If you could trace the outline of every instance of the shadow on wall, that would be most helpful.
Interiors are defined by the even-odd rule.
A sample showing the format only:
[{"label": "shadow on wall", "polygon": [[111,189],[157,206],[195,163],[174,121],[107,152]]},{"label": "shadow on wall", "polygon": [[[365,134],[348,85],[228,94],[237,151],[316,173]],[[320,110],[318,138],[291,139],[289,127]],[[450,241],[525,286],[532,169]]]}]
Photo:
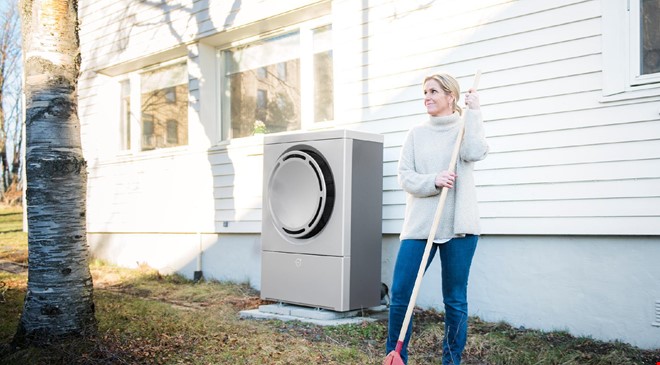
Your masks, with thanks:
[{"label": "shadow on wall", "polygon": [[[359,2],[336,2],[337,7],[360,7],[361,25],[337,27],[337,32],[354,32],[343,36],[361,41],[359,53],[345,55],[351,67],[338,67],[347,73],[359,70],[337,85],[336,97],[351,107],[338,107],[338,128],[344,123],[368,132],[382,133],[385,137],[383,175],[383,231],[387,245],[383,252],[382,279],[389,284],[406,198],[398,185],[396,175],[400,146],[409,128],[425,120],[420,84],[425,75],[445,70],[455,76],[464,87],[470,84],[476,69],[483,69],[481,99],[493,153],[474,175],[482,191],[494,187],[507,192],[521,187],[531,188],[557,186],[570,181],[570,177],[559,177],[556,184],[529,184],[529,174],[514,180],[504,174],[535,166],[518,142],[524,146],[544,142],[543,154],[552,149],[581,147],[547,143],[548,134],[561,123],[569,133],[580,128],[568,124],[581,121],[568,114],[577,110],[586,117],[588,108],[605,108],[586,104],[598,94],[594,76],[600,75],[599,49],[591,47],[600,36],[596,24],[598,16],[580,10],[594,6],[594,2],[577,2],[566,5],[538,2],[506,2],[475,11],[474,2],[458,3],[449,10],[462,16],[449,17],[440,9],[441,1],[397,1],[385,3],[363,0]],[[199,217],[213,220],[201,229],[199,225],[184,232],[158,233],[145,226],[142,230],[93,230],[95,252],[135,265],[136,258],[191,277],[200,267],[208,278],[247,282],[259,288],[261,180],[253,175],[261,166],[262,151],[256,137],[250,137],[205,151],[196,157],[206,163],[201,176],[210,180],[210,191],[199,198],[204,208],[209,200],[212,212]],[[119,221],[127,227],[139,227],[146,217],[122,210],[113,211],[118,200],[140,198],[124,194],[163,166],[141,155],[143,169],[129,168],[131,183],[117,179],[113,187],[102,192],[115,195],[101,202],[111,222]],[[513,291],[524,277],[519,275],[521,262],[502,266],[514,271],[506,278],[495,257],[478,252],[475,261],[492,266],[504,280],[490,281],[488,272],[475,269],[471,280],[487,282],[493,286],[471,286],[475,304],[494,313],[488,291],[494,293],[506,283]],[[436,259],[427,274],[419,302],[430,307],[443,302],[437,287],[441,279],[439,263]],[[522,238],[503,235],[484,237],[484,247],[502,237],[512,240],[491,249],[504,257],[514,257]],[[528,301],[538,305],[519,315],[533,315],[544,312],[538,306],[544,296],[567,297],[553,287],[544,293],[527,296]],[[185,218],[185,211],[178,206],[162,205],[155,209],[164,219],[170,216]],[[188,10],[197,23],[208,20],[209,1],[201,1],[201,14]],[[558,326],[571,318],[565,313],[584,313],[573,307],[550,318]],[[226,26],[234,24],[242,1],[236,0],[224,21]],[[425,32],[409,31],[424,20],[443,25]],[[510,305],[495,313],[505,319],[515,318]],[[191,173],[187,188],[192,191],[205,182],[195,181],[198,176]],[[539,255],[537,245],[520,245],[520,250],[530,250],[532,255]],[[170,9],[164,0],[147,2],[157,8]],[[500,204],[499,197],[481,204],[486,209]],[[584,283],[590,274],[582,273],[570,279]],[[489,218],[498,225],[502,213],[494,212]],[[559,245],[548,241],[548,251],[556,253]],[[126,47],[126,39],[117,36],[117,47]],[[565,23],[557,24],[557,11],[567,18]],[[569,84],[576,80],[592,81],[578,87]],[[99,178],[105,179],[112,170],[98,171]],[[127,37],[138,24],[127,24]],[[553,235],[552,239],[570,241],[570,237]],[[578,165],[567,159],[555,165]],[[636,333],[638,329],[622,328],[622,333]],[[554,283],[558,280],[543,273],[543,278]],[[187,166],[179,166],[177,171],[191,172]],[[207,136],[213,140],[214,131],[206,129]],[[598,285],[584,287],[598,293]],[[568,245],[565,254],[579,245]],[[581,298],[590,296],[578,290]]]},{"label": "shadow on wall", "polygon": [[[96,158],[90,166],[90,183],[88,189],[88,218],[89,242],[93,255],[130,268],[145,263],[165,273],[178,272],[192,278],[196,272],[202,272],[211,278],[245,282],[251,281],[251,275],[243,274],[254,265],[245,265],[245,257],[255,257],[254,248],[246,252],[245,248],[257,246],[259,236],[241,235],[225,241],[224,236],[229,233],[222,223],[232,220],[222,214],[235,211],[233,199],[225,197],[223,192],[234,185],[234,167],[226,152],[212,149],[202,151],[148,152],[109,161]],[[108,24],[117,23],[119,28],[114,35],[112,50],[119,53],[128,47],[129,38],[136,28],[147,28],[166,23],[171,34],[181,44],[185,39],[173,26],[170,12],[175,8],[166,1],[142,1],[139,6],[147,5],[162,11],[162,18],[155,22],[136,22],[134,5],[129,3],[107,20]],[[210,2],[203,0],[195,4],[195,9],[177,7],[176,12],[187,11],[198,28],[208,27]],[[191,92],[190,108],[199,114],[202,102],[215,103],[213,99],[201,100],[193,94],[215,82],[213,77],[199,76],[196,80],[190,79],[189,86],[197,84],[200,88]],[[235,0],[224,22],[226,28],[231,26],[240,10],[241,0]],[[211,145],[216,142],[216,128],[200,122]],[[100,75],[87,70],[85,82],[94,84]],[[92,53],[85,59],[95,59],[102,56]],[[140,116],[132,115],[137,120],[140,125]]]},{"label": "shadow on wall", "polygon": [[[211,191],[208,196],[194,197],[205,201],[195,205],[186,202],[180,207],[172,205],[171,199],[154,200],[156,207],[146,206],[144,212],[129,212],[115,208],[136,199],[141,199],[147,184],[161,185],[170,183],[173,179],[164,174],[157,181],[149,180],[148,176],[161,173],[161,161],[150,161],[147,156],[139,161],[126,161],[123,171],[128,175],[115,180],[115,184],[102,192],[109,198],[94,200],[102,204],[112,234],[107,234],[101,229],[91,231],[96,236],[95,249],[112,257],[123,257],[125,251],[137,250],[141,258],[148,262],[158,262],[174,271],[204,271],[216,278],[235,277],[232,273],[243,272],[242,277],[254,282],[253,272],[258,272],[260,256],[261,179],[255,177],[255,170],[261,171],[263,149],[257,137],[250,137],[254,143],[228,143],[224,149],[213,148],[205,152],[206,163],[201,177],[212,181]],[[465,82],[469,82],[473,72],[472,67],[484,61],[471,60],[459,67],[454,65],[457,44],[471,44],[470,39],[455,39],[453,44],[439,51],[430,52],[436,59],[423,55],[429,62],[424,67],[407,70],[400,66],[384,68],[385,64],[407,64],[414,55],[423,54],[424,48],[417,51],[409,49],[401,55],[381,57],[382,36],[376,33],[384,24],[377,25],[373,30],[370,15],[372,4],[366,0],[354,7],[361,7],[361,26],[349,31],[359,32],[349,37],[361,39],[362,53],[354,56],[361,66],[360,90],[351,92],[361,94],[357,127],[385,134],[384,194],[383,218],[383,230],[385,234],[397,235],[402,217],[391,213],[400,211],[405,199],[396,181],[396,168],[400,142],[410,126],[419,123],[425,115],[421,102],[420,82],[425,75],[446,67],[460,69],[455,74]],[[165,221],[182,214],[181,207],[199,207],[198,219],[207,221],[196,226],[190,222],[184,232],[172,232],[167,238],[159,234],[160,230],[141,224],[151,214],[163,214]],[[397,2],[387,5],[389,14],[382,21],[395,28],[419,20],[421,14],[434,7],[434,0],[421,3]],[[120,24],[122,28],[116,37],[116,45],[120,50],[127,46],[126,40],[136,27],[149,27],[155,23],[131,23],[130,5],[125,7]],[[184,38],[172,25],[170,11],[175,9],[164,1],[146,1],[141,3],[163,11],[163,17],[156,23],[165,23],[173,36],[182,43]],[[205,0],[196,5],[197,12],[190,8],[176,9],[186,11],[199,27],[209,19],[209,1]],[[241,8],[241,0],[235,0],[224,20],[224,28],[233,25]],[[184,171],[194,177],[186,189],[197,190],[199,176],[185,166],[179,166],[181,170],[171,169],[170,174],[179,175]],[[387,283],[391,277],[392,258],[384,256],[383,277]],[[169,265],[155,257],[157,252],[177,257]],[[190,107],[199,112],[203,98],[192,98]],[[208,139],[214,142],[216,130],[208,128],[205,132]],[[207,201],[212,201],[212,222],[208,222]],[[217,267],[233,264],[244,267],[229,271]],[[376,123],[384,119],[399,119],[401,123]],[[200,74],[199,89],[203,89],[208,81]],[[137,249],[137,242],[145,241],[149,249]],[[408,43],[400,37],[389,40],[395,43]],[[99,171],[99,179],[108,179],[108,174]],[[113,229],[117,225],[127,227],[126,231]],[[182,190],[177,185],[171,185],[172,191]],[[119,247],[116,252],[108,252],[109,247]],[[382,80],[388,81],[396,87],[388,87]],[[464,37],[475,36],[477,29]],[[100,168],[107,171],[108,167],[97,163]],[[176,164],[174,156],[168,165]],[[421,46],[428,43],[414,41]],[[243,252],[239,257],[233,252]],[[244,270],[246,264],[252,268]]]},{"label": "shadow on wall", "polygon": [[[181,272],[190,277],[197,271],[202,271],[209,278],[249,281],[258,287],[260,262],[261,178],[255,178],[255,171],[261,172],[263,147],[257,137],[248,137],[241,143],[231,142],[223,148],[212,148],[206,152],[207,162],[203,177],[212,180],[211,195],[200,199],[213,201],[212,221],[194,227],[191,223],[185,232],[164,233],[157,229],[150,230],[148,224],[140,225],[151,212],[172,216],[179,215],[182,208],[165,203],[169,200],[164,198],[159,207],[147,207],[143,213],[113,209],[118,201],[125,202],[142,196],[127,197],[127,191],[143,196],[147,183],[158,184],[172,180],[165,176],[157,181],[144,182],[146,177],[157,172],[158,162],[143,158],[140,162],[126,161],[125,176],[103,192],[107,198],[99,200],[107,210],[106,217],[110,227],[125,226],[126,230],[110,229],[113,233],[106,233],[101,229],[92,231],[94,253],[102,257],[112,257],[119,263],[130,266],[145,262],[167,272]],[[421,96],[416,93],[411,98],[407,89],[417,87],[424,75],[444,66],[441,59],[436,64],[414,72],[410,76],[405,88],[399,88],[398,92],[389,92],[388,100],[416,103],[413,114],[393,117],[407,120],[393,128],[382,131],[386,135],[385,172],[384,196],[398,196],[394,201],[403,201],[403,194],[398,186],[391,181],[396,179],[395,173],[397,142],[410,126],[416,124],[422,117]],[[370,4],[368,0],[362,0],[361,5],[362,24],[354,30],[360,33],[353,36],[362,39],[362,55],[356,55],[361,63],[361,123],[382,119],[380,111],[371,104],[382,104],[382,100],[372,100],[372,80],[397,76],[379,71],[371,75],[371,63],[379,67],[385,61],[378,56],[378,49],[372,49],[372,39],[376,36],[370,28]],[[393,4],[386,21],[393,24],[404,21],[433,6],[434,0],[421,4],[411,5]],[[122,49],[128,45],[126,40],[134,28],[152,26],[156,23],[131,23],[130,9],[128,5],[121,20],[122,28],[116,37],[116,47]],[[174,9],[164,1],[146,1],[142,3],[163,10],[163,18],[157,22],[167,24],[172,35],[182,43],[184,37],[172,26],[170,11]],[[199,26],[209,19],[208,8],[210,4],[206,0],[195,6],[203,11],[195,12],[191,9],[176,9],[187,11]],[[388,206],[383,206],[384,233],[396,234],[396,228],[384,228],[396,226],[401,217],[388,217]],[[224,21],[224,27],[231,27],[241,9],[241,0],[235,0]],[[390,281],[393,258],[384,256],[383,281]],[[202,98],[193,99],[189,105],[199,113]],[[216,131],[208,128],[205,135],[214,143]],[[201,76],[198,80],[200,90],[210,81]],[[383,128],[374,123],[365,123],[373,127],[378,134]],[[208,215],[199,214],[199,219],[208,221]],[[100,179],[107,179],[108,175],[100,171]],[[180,167],[192,176],[199,177],[184,167]],[[174,168],[171,174],[181,174]],[[400,56],[398,62],[406,62]],[[198,204],[205,208],[206,202]],[[200,182],[191,181],[193,186]],[[102,169],[108,168],[97,164]]]}]

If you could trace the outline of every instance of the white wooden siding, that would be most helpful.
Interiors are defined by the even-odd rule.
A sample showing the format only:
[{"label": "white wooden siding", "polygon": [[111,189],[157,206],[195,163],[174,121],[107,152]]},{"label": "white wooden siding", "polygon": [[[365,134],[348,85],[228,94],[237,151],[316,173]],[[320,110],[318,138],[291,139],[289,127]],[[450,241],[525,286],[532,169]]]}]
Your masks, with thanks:
[{"label": "white wooden siding", "polygon": [[[401,145],[409,128],[426,119],[421,97],[421,80],[428,74],[444,70],[456,76],[465,90],[471,84],[475,69],[484,71],[479,89],[490,149],[489,157],[475,166],[484,234],[660,234],[660,160],[660,91],[647,98],[612,102],[603,100],[601,1],[597,0],[514,1],[508,0],[411,2],[404,0],[333,0],[332,4],[335,69],[335,92],[336,126],[383,134],[385,139],[383,173],[383,233],[399,233],[405,208],[405,196],[397,183],[396,172]],[[126,62],[137,68],[160,59],[148,55],[189,53],[181,44],[206,37],[224,45],[232,39],[216,40],[216,35],[315,3],[310,0],[283,2],[274,0],[210,3],[206,0],[170,2],[156,6],[143,2],[101,0],[81,2],[82,26],[83,72],[80,82],[80,112],[87,157],[101,161],[89,191],[99,191],[105,179],[122,177],[145,189],[141,182],[130,179],[136,168],[125,162],[114,167],[103,162],[111,141],[95,142],[99,139],[112,137],[114,101],[100,100],[100,95],[111,89],[111,78],[92,72]],[[262,148],[258,137],[216,146],[206,152],[207,173],[213,202],[212,227],[216,232],[259,233],[261,216]],[[199,88],[201,78],[214,76],[207,65],[190,72],[191,113],[200,113],[200,104],[218,102],[205,99]],[[123,197],[112,203],[118,213],[131,210],[135,200]],[[212,123],[208,109],[198,123]],[[191,51],[192,65],[202,64]],[[135,163],[157,166],[157,161]],[[102,221],[110,222],[106,212]]]},{"label": "white wooden siding", "polygon": [[260,232],[261,224],[263,151],[262,138],[256,136],[233,142],[212,151],[210,157],[213,172],[215,205],[216,209],[215,225],[218,232]]},{"label": "white wooden siding", "polygon": [[[383,231],[398,234],[404,213],[405,197],[396,180],[396,167],[401,144],[409,127],[425,119],[419,84],[424,75],[443,69],[455,75],[464,87],[470,85],[473,70],[480,68],[484,71],[480,89],[482,105],[491,152],[487,159],[477,164],[476,175],[484,233],[513,234],[660,234],[660,211],[656,208],[660,194],[660,126],[657,98],[618,103],[602,103],[602,78],[600,1],[522,2],[499,1],[461,15],[445,13],[442,4],[435,3],[422,13],[399,20],[387,15],[395,2],[383,2],[366,9],[376,24],[369,23],[359,78],[352,81],[363,90],[361,99],[354,98],[346,103],[356,120],[348,123],[385,133]],[[428,27],[412,25],[416,24],[435,24]]]},{"label": "white wooden siding", "polygon": [[126,158],[104,162],[98,161],[89,168],[88,189],[88,232],[145,233],[181,233],[214,232],[213,219],[214,215],[213,194],[211,183],[210,163],[206,153],[190,153],[178,147],[175,151],[151,151],[140,158]]}]

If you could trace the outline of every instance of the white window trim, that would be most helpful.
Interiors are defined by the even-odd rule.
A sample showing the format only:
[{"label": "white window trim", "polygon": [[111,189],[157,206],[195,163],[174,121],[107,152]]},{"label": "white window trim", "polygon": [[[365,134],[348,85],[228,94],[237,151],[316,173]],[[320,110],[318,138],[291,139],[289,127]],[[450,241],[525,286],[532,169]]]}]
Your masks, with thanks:
[{"label": "white window trim", "polygon": [[130,74],[124,74],[115,78],[116,87],[113,91],[113,95],[118,96],[118,108],[120,115],[117,117],[119,122],[116,126],[117,137],[116,141],[115,152],[115,156],[126,156],[133,153],[133,137],[131,132],[129,143],[130,148],[123,148],[123,125],[125,115],[122,115],[124,111],[123,107],[122,92],[122,83],[128,82],[130,94],[128,95],[130,103],[130,108],[128,111],[129,118],[128,122],[129,126],[128,128],[134,133],[134,123],[135,125],[133,110],[133,95],[132,82]]},{"label": "white window trim", "polygon": [[646,75],[640,75],[639,57],[640,35],[640,21],[639,16],[640,0],[613,1],[602,0],[602,40],[603,85],[601,102],[610,102],[644,98],[660,98],[660,74]]},{"label": "white window trim", "polygon": [[[230,136],[231,130],[230,115],[230,108],[227,104],[227,98],[223,95],[229,88],[228,82],[225,76],[225,64],[224,51],[246,44],[270,38],[279,35],[296,31],[300,31],[301,47],[304,49],[312,49],[312,43],[313,39],[312,34],[313,30],[327,25],[332,23],[331,15],[326,15],[317,18],[297,23],[268,32],[234,41],[225,45],[217,50],[217,61],[219,93],[221,99],[217,104],[219,109],[218,113],[221,133],[221,139],[220,143],[230,141],[234,139]],[[314,87],[312,78],[301,78],[301,124],[300,131],[322,128],[326,128],[330,125],[334,124],[334,121],[314,122],[314,97],[313,93]],[[301,57],[301,71],[304,75],[313,73],[313,63],[311,54],[303,54]]]}]

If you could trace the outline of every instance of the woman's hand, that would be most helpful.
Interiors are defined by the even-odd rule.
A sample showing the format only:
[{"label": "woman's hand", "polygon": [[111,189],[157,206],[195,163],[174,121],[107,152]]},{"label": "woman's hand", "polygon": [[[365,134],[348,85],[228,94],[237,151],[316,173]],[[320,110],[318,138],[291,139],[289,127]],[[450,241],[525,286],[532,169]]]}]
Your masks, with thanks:
[{"label": "woman's hand", "polygon": [[474,88],[471,88],[468,92],[465,97],[465,102],[466,106],[470,109],[474,109],[475,110],[480,109],[479,96],[477,92]]},{"label": "woman's hand", "polygon": [[436,176],[435,181],[435,186],[439,188],[444,187],[449,188],[453,188],[455,180],[457,176],[454,172],[444,171],[442,171]]}]

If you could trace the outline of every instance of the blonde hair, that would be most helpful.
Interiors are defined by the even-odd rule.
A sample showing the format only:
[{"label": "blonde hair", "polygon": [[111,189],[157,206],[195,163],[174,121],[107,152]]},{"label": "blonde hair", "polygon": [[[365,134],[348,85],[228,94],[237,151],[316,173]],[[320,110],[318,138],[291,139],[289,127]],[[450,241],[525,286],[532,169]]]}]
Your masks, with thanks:
[{"label": "blonde hair", "polygon": [[453,96],[454,98],[452,105],[453,112],[457,112],[462,115],[463,110],[458,104],[460,93],[460,86],[456,79],[449,75],[444,73],[436,74],[425,77],[422,86],[424,87],[429,80],[434,80],[438,82],[443,91]]}]

